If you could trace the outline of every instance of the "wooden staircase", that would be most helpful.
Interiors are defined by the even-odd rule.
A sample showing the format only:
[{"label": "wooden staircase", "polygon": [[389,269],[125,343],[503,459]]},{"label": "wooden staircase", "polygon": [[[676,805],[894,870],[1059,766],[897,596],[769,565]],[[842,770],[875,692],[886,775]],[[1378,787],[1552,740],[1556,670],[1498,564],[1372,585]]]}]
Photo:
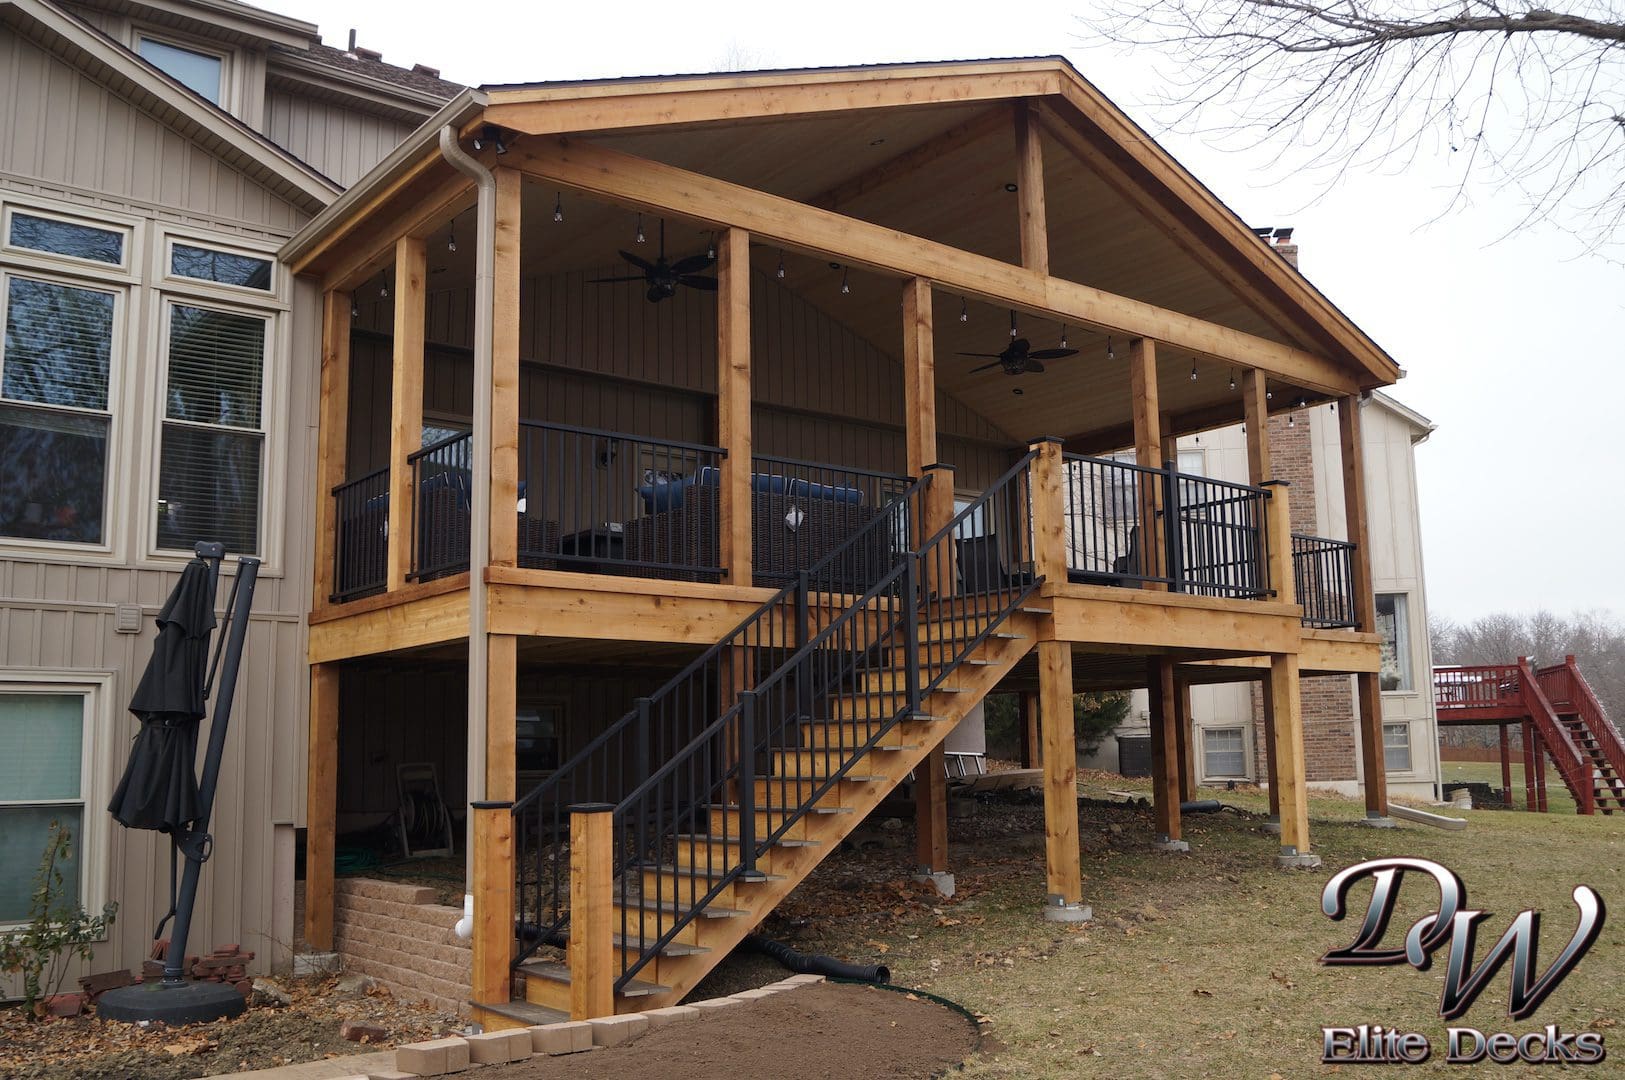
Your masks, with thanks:
[{"label": "wooden staircase", "polygon": [[[1027,569],[994,572],[979,564],[970,584],[958,564],[959,534],[973,522],[984,558],[991,542],[1018,568],[1032,527],[1027,478],[1032,451],[956,516],[943,512],[949,492],[930,492],[931,477],[923,478],[818,565],[793,582],[657,692],[599,735],[513,809],[520,954],[513,973],[523,980],[522,1001],[479,1008],[523,1022],[539,1022],[558,1013],[634,1012],[676,1004],[905,779],[1036,644],[1051,613],[1033,602],[1043,581]],[[948,519],[921,543],[899,546],[935,513]],[[893,552],[884,566],[873,565],[877,543]],[[564,962],[540,951],[564,946]]]},{"label": "wooden staircase", "polygon": [[[1534,673],[1543,697],[1566,738],[1578,753],[1581,765],[1581,784],[1589,787],[1593,809],[1606,815],[1625,809],[1625,743],[1579,671],[1573,657],[1568,657],[1563,664],[1541,669]],[[1571,791],[1579,804],[1580,796]]]}]

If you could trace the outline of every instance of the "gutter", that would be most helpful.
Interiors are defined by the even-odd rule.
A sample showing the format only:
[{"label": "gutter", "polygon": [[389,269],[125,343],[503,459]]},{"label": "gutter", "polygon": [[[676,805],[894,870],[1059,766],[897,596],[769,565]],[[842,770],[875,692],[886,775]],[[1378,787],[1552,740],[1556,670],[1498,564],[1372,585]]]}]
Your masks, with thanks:
[{"label": "gutter", "polygon": [[458,94],[427,119],[364,177],[332,201],[278,250],[278,259],[289,265],[299,262],[340,223],[352,216],[354,212],[418,165],[423,157],[439,145],[440,131],[449,125],[457,130],[481,113],[487,106],[486,94],[470,89]]},{"label": "gutter", "polygon": [[[473,392],[469,593],[467,745],[467,791],[470,804],[487,799],[487,711],[488,665],[486,570],[489,562],[492,438],[494,278],[495,274],[496,186],[492,172],[460,148],[457,125],[447,122],[437,132],[439,150],[448,163],[475,182],[477,187],[473,349],[474,385]],[[467,817],[466,906],[472,904],[474,815]]]}]

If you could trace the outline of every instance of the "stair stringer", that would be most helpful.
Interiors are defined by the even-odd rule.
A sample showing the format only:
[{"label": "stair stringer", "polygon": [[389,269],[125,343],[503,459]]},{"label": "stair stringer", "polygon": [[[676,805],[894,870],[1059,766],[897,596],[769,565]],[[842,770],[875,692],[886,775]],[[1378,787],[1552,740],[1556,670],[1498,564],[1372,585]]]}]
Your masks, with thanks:
[{"label": "stair stringer", "polygon": [[935,692],[922,701],[922,712],[932,719],[898,721],[905,748],[885,753],[880,763],[863,768],[865,773],[882,779],[840,782],[840,803],[852,812],[805,817],[805,838],[816,842],[810,845],[772,848],[756,862],[771,879],[757,883],[735,883],[732,906],[749,913],[735,918],[696,920],[697,941],[708,952],[678,957],[657,956],[638,976],[667,988],[664,992],[638,997],[616,996],[617,1013],[639,1012],[677,1004],[790,894],[904,780],[976,705],[1026,656],[1039,639],[1043,616],[1018,612],[1006,617],[999,629],[1016,637],[987,638],[966,657],[989,663],[957,665],[952,678],[954,692]]},{"label": "stair stringer", "polygon": [[1562,722],[1529,663],[1525,660],[1521,665],[1520,687],[1525,706],[1547,750],[1552,756],[1558,772],[1575,803],[1579,814],[1588,815],[1593,813],[1594,792],[1591,761],[1574,743],[1567,728]]}]

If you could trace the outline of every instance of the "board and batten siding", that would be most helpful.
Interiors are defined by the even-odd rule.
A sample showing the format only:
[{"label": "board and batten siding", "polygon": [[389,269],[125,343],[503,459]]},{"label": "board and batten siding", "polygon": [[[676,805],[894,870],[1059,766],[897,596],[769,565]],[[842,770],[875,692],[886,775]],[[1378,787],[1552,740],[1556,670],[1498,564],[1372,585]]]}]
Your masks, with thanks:
[{"label": "board and batten siding", "polygon": [[[29,548],[0,542],[0,667],[12,679],[99,679],[107,686],[91,729],[94,782],[86,782],[86,814],[102,816],[139,725],[125,708],[155,641],[154,617],[178,579],[184,558],[149,555],[160,395],[163,237],[170,231],[193,240],[267,252],[306,220],[300,211],[6,25],[0,25],[0,200],[131,227],[131,274],[123,281],[124,323],[115,344],[114,432],[109,444],[109,551],[91,554],[69,545]],[[309,284],[284,281],[273,300],[275,329],[267,344],[266,430],[260,545],[265,558],[239,681],[213,822],[214,853],[204,872],[191,943],[199,951],[230,941],[256,951],[260,971],[291,952],[294,828],[303,821],[308,690],[304,621],[311,580],[314,449],[320,327],[319,295]],[[106,896],[121,906],[113,929],[86,969],[137,966],[149,950],[152,930],[169,905],[169,841],[155,833],[124,829],[108,821],[105,848],[82,853],[100,866]],[[139,604],[143,621],[137,634],[115,631],[117,608]],[[30,865],[0,867],[0,873],[31,875]]]},{"label": "board and batten siding", "polygon": [[323,174],[345,186],[355,183],[396,147],[416,127],[412,124],[377,116],[343,105],[272,88],[265,93],[263,131],[269,138]]}]

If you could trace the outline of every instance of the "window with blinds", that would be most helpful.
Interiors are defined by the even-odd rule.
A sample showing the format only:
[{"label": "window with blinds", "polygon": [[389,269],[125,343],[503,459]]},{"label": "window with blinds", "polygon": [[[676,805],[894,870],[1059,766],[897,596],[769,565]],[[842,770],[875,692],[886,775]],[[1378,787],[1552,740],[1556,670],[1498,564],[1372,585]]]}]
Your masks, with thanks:
[{"label": "window with blinds", "polygon": [[1386,772],[1410,772],[1412,768],[1412,761],[1409,723],[1388,723],[1383,725],[1383,741],[1385,768]]},{"label": "window with blinds", "polygon": [[172,301],[167,310],[167,369],[159,469],[156,541],[161,549],[190,550],[197,541],[219,541],[235,554],[256,554],[259,549],[260,495],[265,436],[262,403],[268,319]]},{"label": "window with blinds", "polygon": [[1211,778],[1241,778],[1246,776],[1246,766],[1243,729],[1238,727],[1226,728],[1202,728],[1204,755],[1204,776]]},{"label": "window with blinds", "polygon": [[29,919],[34,869],[38,866],[53,822],[59,822],[71,834],[70,863],[63,868],[66,904],[79,905],[82,892],[79,863],[86,799],[83,767],[87,698],[81,693],[9,693],[0,693],[0,865],[9,869],[0,876],[0,925],[20,923]]},{"label": "window with blinds", "polygon": [[102,543],[108,466],[109,396],[113,342],[118,305],[115,292],[16,275],[0,276],[5,331],[0,346],[0,462],[5,462],[5,482],[0,485],[0,537],[76,543]]}]

